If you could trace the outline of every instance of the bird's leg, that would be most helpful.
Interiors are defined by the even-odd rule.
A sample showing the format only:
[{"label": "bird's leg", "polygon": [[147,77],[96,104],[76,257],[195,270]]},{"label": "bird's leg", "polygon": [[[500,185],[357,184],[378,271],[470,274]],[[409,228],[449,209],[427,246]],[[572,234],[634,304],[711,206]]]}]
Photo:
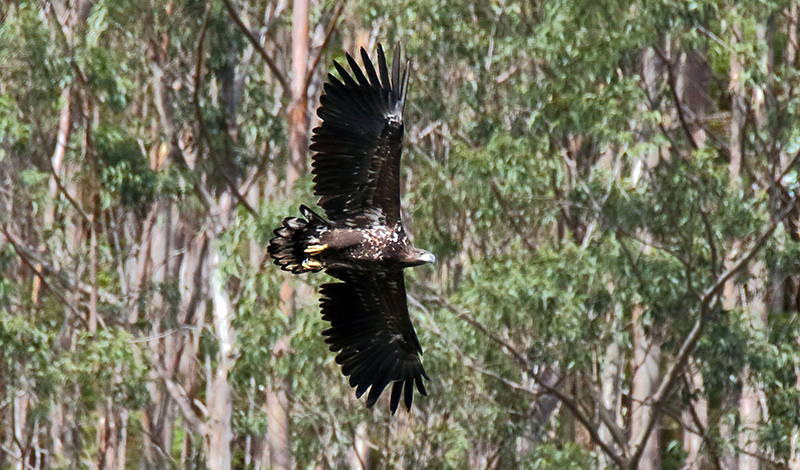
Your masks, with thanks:
[{"label": "bird's leg", "polygon": [[320,244],[313,244],[315,245],[310,245],[305,248],[304,252],[309,255],[314,256],[319,254],[329,247],[328,246],[327,244],[318,245]]},{"label": "bird's leg", "polygon": [[307,258],[302,261],[302,267],[311,270],[320,269],[324,266],[317,260],[312,258]]}]

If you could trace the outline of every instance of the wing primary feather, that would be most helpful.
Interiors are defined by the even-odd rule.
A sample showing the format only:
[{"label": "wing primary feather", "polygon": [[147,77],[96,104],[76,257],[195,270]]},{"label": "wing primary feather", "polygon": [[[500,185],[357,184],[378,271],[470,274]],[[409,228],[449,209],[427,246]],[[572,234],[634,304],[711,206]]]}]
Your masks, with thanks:
[{"label": "wing primary feather", "polygon": [[[378,113],[383,114],[388,111],[388,98],[387,94],[382,92],[382,88],[381,83],[376,73],[373,64],[363,46],[360,50],[362,58],[363,67],[366,73],[370,83],[369,88],[366,87],[361,90],[365,102],[371,102],[374,108]],[[370,88],[373,90],[371,93]]]},{"label": "wing primary feather", "polygon": [[379,88],[381,87],[381,83],[377,75],[373,65],[365,49],[362,46],[361,53],[364,70],[369,78],[371,84],[375,87]]},{"label": "wing primary feather", "polygon": [[[336,61],[334,61],[334,66],[342,79],[344,81],[343,85],[348,88],[353,87],[358,87],[358,84],[353,78],[346,70],[345,68]],[[348,54],[347,56],[348,60],[353,60]]]},{"label": "wing primary feather", "polygon": [[[361,86],[368,87],[370,84],[355,60],[351,55],[347,54],[346,57],[351,69],[354,76],[357,81]],[[362,58],[363,56],[364,50],[362,47]]]},{"label": "wing primary feather", "polygon": [[[337,91],[345,88],[345,84],[340,81],[334,74],[328,73],[328,83],[324,83],[323,86],[324,92],[327,94],[335,93]],[[339,63],[334,62],[335,66]],[[339,70],[339,68],[336,69]]]},{"label": "wing primary feather", "polygon": [[394,53],[393,57],[392,70],[391,89],[402,99],[401,88],[402,83],[400,81],[400,47],[396,47]]},{"label": "wing primary feather", "polygon": [[350,375],[350,379],[351,385],[357,384],[374,382],[372,377],[381,372],[385,360],[388,353],[384,350],[380,356],[374,359],[369,359],[370,362],[364,364],[364,359],[357,364],[352,369],[348,369],[345,365],[342,370],[345,375]]},{"label": "wing primary feather", "polygon": [[403,388],[402,386],[403,382],[398,381],[393,383],[390,405],[390,410],[393,415],[396,411],[400,402],[401,394]]},{"label": "wing primary feather", "polygon": [[413,399],[413,390],[414,386],[413,381],[409,379],[405,381],[404,394],[404,401],[406,409],[410,410],[412,405]]},{"label": "wing primary feather", "polygon": [[368,409],[372,407],[381,395],[390,381],[388,379],[384,379],[380,381],[373,383],[368,397],[367,404]]},{"label": "wing primary feather", "polygon": [[409,77],[410,79],[409,69],[411,65],[410,61],[407,61],[406,66],[403,71],[402,78],[402,82],[400,86],[400,93],[401,113],[404,113],[405,106],[406,102],[406,98],[408,87]]},{"label": "wing primary feather", "polygon": [[[388,70],[385,55],[382,47],[379,43],[378,48],[378,61],[381,85],[384,89],[388,90],[392,90],[392,86],[391,82],[389,78]],[[399,50],[399,48],[396,49]]]},{"label": "wing primary feather", "polygon": [[[419,391],[421,395],[426,396],[427,396],[427,393],[421,376],[416,376],[414,379],[416,383],[418,391]],[[427,376],[423,371],[422,376],[426,376],[424,377],[427,378]]]}]

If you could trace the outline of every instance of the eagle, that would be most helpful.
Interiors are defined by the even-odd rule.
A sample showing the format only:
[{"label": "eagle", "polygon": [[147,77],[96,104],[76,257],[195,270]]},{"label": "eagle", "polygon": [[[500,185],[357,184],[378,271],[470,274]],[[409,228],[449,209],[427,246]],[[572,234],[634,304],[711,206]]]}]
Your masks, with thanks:
[{"label": "eagle", "polygon": [[329,73],[317,111],[322,124],[313,130],[311,141],[314,192],[327,219],[302,204],[299,209],[303,217],[286,217],[275,231],[267,252],[282,270],[297,274],[324,270],[339,281],[320,286],[321,317],[331,325],[322,333],[330,350],[337,353],[336,360],[358,399],[369,389],[366,407],[371,408],[388,385],[392,384],[390,411],[394,414],[402,397],[407,410],[411,409],[415,385],[421,395],[427,395],[422,378],[429,380],[421,361],[422,349],[409,316],[403,269],[436,261],[434,255],[412,245],[403,227],[400,206],[400,166],[404,129],[403,117],[408,87],[408,64],[401,69],[399,48],[395,50],[390,76],[383,48],[379,45],[377,51],[377,71],[366,51],[360,48],[363,70],[350,54],[345,55],[353,75],[335,60],[334,66],[342,80]]}]

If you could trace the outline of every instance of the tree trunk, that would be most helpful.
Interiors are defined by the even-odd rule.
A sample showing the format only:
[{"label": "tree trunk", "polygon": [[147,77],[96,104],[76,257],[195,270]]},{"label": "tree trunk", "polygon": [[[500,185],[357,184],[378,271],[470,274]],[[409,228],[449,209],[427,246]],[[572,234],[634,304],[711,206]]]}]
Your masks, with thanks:
[{"label": "tree trunk", "polygon": [[[730,184],[734,187],[741,185],[739,181],[743,155],[743,134],[746,116],[744,93],[744,83],[742,59],[734,48],[730,55],[729,89],[731,97],[731,115],[729,136]],[[731,40],[732,45],[736,45],[741,34],[741,28],[735,24],[733,29],[734,33]]]},{"label": "tree trunk", "polygon": [[684,423],[683,436],[683,445],[687,456],[681,470],[699,470],[707,467],[707,459],[700,453],[704,445],[702,434],[708,429],[708,401],[705,393],[702,374],[693,363],[686,373],[687,391],[691,396],[688,405],[689,409],[682,411],[682,418]]},{"label": "tree trunk", "polygon": [[[622,372],[624,365],[622,352],[616,340],[612,340],[607,349],[603,361],[601,389],[602,395],[602,403],[599,405],[612,412],[618,426],[622,429],[622,424],[619,422],[621,406],[621,386]],[[606,425],[601,425],[599,430],[599,434],[603,442],[612,443],[614,440],[611,431]],[[611,468],[614,464],[606,454],[600,453],[598,461],[598,469]]]},{"label": "tree trunk", "polygon": [[[285,188],[288,194],[298,178],[306,172],[308,120],[306,115],[308,102],[306,82],[305,82],[308,66],[308,0],[294,0],[293,7],[292,42],[293,61],[291,89],[292,97],[289,113],[289,156],[286,173]],[[291,388],[290,380],[283,380],[281,385],[267,389],[268,425],[268,445],[272,466],[277,470],[289,469],[292,465],[289,430],[289,407],[288,398]],[[294,315],[293,300],[295,293],[287,279],[283,284],[281,291],[282,308],[285,315],[290,318]],[[289,337],[280,340],[273,350],[275,354],[283,354],[288,348]]]},{"label": "tree trunk", "polygon": [[292,82],[291,81],[292,98],[289,114],[289,159],[286,178],[286,189],[290,189],[298,178],[306,173],[307,141],[308,126],[307,111],[308,101],[306,81],[308,66],[308,0],[295,0],[293,6],[292,47],[293,57]]},{"label": "tree trunk", "polygon": [[[648,335],[645,331],[642,319],[643,310],[641,306],[635,306],[633,314],[634,356],[632,365],[633,377],[631,391],[632,406],[631,417],[631,435],[635,438],[646,431],[648,417],[652,412],[653,404],[649,401],[654,393],[660,377],[660,347],[654,339],[652,334]],[[642,456],[637,467],[642,470],[660,470],[660,433],[657,423],[646,442]]]},{"label": "tree trunk", "polygon": [[[742,374],[742,391],[739,401],[741,428],[738,441],[741,452],[738,458],[738,470],[758,470],[759,466],[758,456],[759,452],[758,427],[762,419],[761,406],[761,387],[747,364]],[[766,277],[766,269],[762,261],[753,265],[751,269],[751,280],[749,284],[748,315],[751,328],[755,334],[763,334],[767,319],[767,307],[764,296],[764,288],[763,281]]]}]

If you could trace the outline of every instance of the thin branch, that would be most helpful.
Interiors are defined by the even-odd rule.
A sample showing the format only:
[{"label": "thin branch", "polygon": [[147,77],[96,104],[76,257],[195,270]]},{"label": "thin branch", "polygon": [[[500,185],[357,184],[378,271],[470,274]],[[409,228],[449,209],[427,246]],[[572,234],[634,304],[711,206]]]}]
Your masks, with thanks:
[{"label": "thin branch", "polygon": [[[700,436],[704,443],[708,448],[710,453],[714,460],[717,470],[722,470],[719,454],[717,447],[708,434],[708,430],[703,425],[702,421],[699,416],[692,400],[690,399],[688,404],[688,408],[693,422],[697,429],[697,432],[690,430],[690,432],[694,432],[699,436]],[[683,379],[685,388],[689,390],[693,389],[687,377],[684,375]]]},{"label": "thin branch", "polygon": [[306,75],[304,86],[306,90],[309,88],[314,73],[318,65],[322,55],[326,48],[332,36],[339,18],[345,6],[345,2],[344,1],[334,8],[333,16],[329,22],[326,31],[323,41],[313,59]]},{"label": "thin branch", "polygon": [[700,211],[702,220],[704,224],[708,240],[711,253],[711,257],[710,261],[711,263],[711,269],[712,275],[716,278],[718,275],[717,266],[718,256],[715,242],[714,241],[713,233],[707,212],[703,207]]},{"label": "thin branch", "polygon": [[409,302],[424,313],[427,321],[431,324],[429,330],[439,337],[462,358],[462,364],[467,367],[480,374],[490,377],[503,383],[511,389],[527,393],[538,398],[542,395],[541,391],[534,390],[521,384],[506,378],[495,372],[483,368],[475,364],[475,359],[463,352],[459,346],[445,337],[428,310],[414,295],[407,294]]},{"label": "thin branch", "polygon": [[92,217],[87,214],[81,207],[79,203],[71,196],[54,169],[51,164],[50,168],[53,179],[59,191],[64,195],[67,200],[79,214],[83,220],[87,225],[92,225]]},{"label": "thin branch", "polygon": [[598,412],[598,415],[603,423],[607,428],[618,445],[623,449],[627,446],[627,440],[623,431],[617,423],[611,413],[603,402],[602,395],[594,383],[585,376],[585,374],[581,374],[585,384],[593,398]]},{"label": "thin branch", "polygon": [[160,339],[188,330],[197,330],[203,328],[200,326],[186,324],[175,328],[153,335],[132,338],[127,341],[130,343],[138,343],[149,342],[155,340]]},{"label": "thin branch", "polygon": [[[203,17],[200,35],[198,39],[198,43],[196,53],[197,58],[196,63],[194,80],[193,101],[195,112],[195,116],[198,122],[198,130],[201,135],[207,135],[204,116],[200,104],[200,90],[202,83],[203,48],[208,27],[208,21],[210,14],[210,4],[206,4],[206,10]],[[196,152],[198,156],[202,154],[202,144],[205,139],[198,139]]]},{"label": "thin branch", "polygon": [[168,373],[160,363],[157,353],[139,350],[140,352],[148,361],[160,379],[164,381],[165,385],[170,396],[175,402],[181,410],[183,416],[189,424],[198,432],[204,436],[208,436],[211,430],[209,425],[204,421],[202,416],[192,407],[192,402],[191,398],[183,386],[175,382],[170,378]]},{"label": "thin branch", "polygon": [[792,159],[781,172],[774,182],[775,184],[779,185],[782,180],[795,165],[800,159],[800,149],[795,154]]},{"label": "thin branch", "polygon": [[[6,225],[2,225],[2,231],[8,241],[12,246],[17,254],[28,264],[32,266],[40,265],[42,269],[33,269],[44,283],[44,276],[49,275],[55,276],[63,284],[66,289],[79,292],[85,295],[90,295],[92,287],[80,281],[71,279],[61,271],[57,270],[50,264],[37,255],[35,250],[27,246],[13,236]],[[123,305],[120,299],[108,292],[102,289],[98,289],[98,294],[101,300],[111,305],[119,306]]]},{"label": "thin branch", "polygon": [[224,179],[225,179],[232,194],[237,200],[252,216],[257,217],[258,215],[257,211],[253,208],[243,195],[242,195],[233,179],[228,175],[226,171],[220,171]]},{"label": "thin branch", "polygon": [[511,212],[506,202],[502,196],[496,183],[497,182],[493,180],[490,185],[492,193],[503,211],[504,215],[511,225],[514,230],[519,236],[524,246],[532,253],[536,253],[537,249],[536,246],[532,245],[528,239],[524,234],[517,219]]},{"label": "thin branch", "polygon": [[63,293],[49,282],[42,271],[41,264],[30,259],[26,250],[25,251],[10,233],[9,234],[8,228],[4,223],[2,226],[2,231],[6,239],[17,254],[21,261],[31,269],[45,287],[57,297],[63,306],[74,313],[77,313],[70,303],[68,302]]},{"label": "thin branch", "polygon": [[593,442],[600,447],[602,451],[612,459],[619,468],[626,468],[625,457],[618,455],[600,436],[597,428],[582,410],[577,400],[561,391],[559,387],[551,385],[539,375],[529,363],[525,357],[506,341],[489,331],[487,327],[475,319],[469,314],[456,307],[434,292],[430,291],[432,295],[432,299],[440,305],[450,311],[495,342],[505,348],[532,378],[548,393],[556,397],[575,417],[584,427],[590,435]]},{"label": "thin branch", "polygon": [[673,69],[673,65],[671,61],[667,59],[665,55],[658,47],[652,48],[667,67],[668,77],[667,81],[669,86],[671,96],[673,100],[681,125],[693,150],[698,150],[698,145],[694,138],[686,120],[680,98],[677,93],[675,75]]},{"label": "thin branch", "polygon": [[[710,316],[710,309],[713,302],[723,289],[725,284],[747,266],[752,259],[758,254],[780,224],[794,208],[792,203],[782,213],[771,222],[769,226],[757,239],[750,250],[729,269],[719,277],[715,283],[707,289],[701,298],[700,314],[695,323],[678,350],[675,361],[670,365],[656,392],[649,401],[655,404],[662,402],[667,395],[673,390],[676,382],[680,376],[689,357],[701,337]],[[628,465],[631,470],[635,470],[644,450],[645,444],[654,427],[660,411],[655,407],[650,407],[646,426],[639,436],[634,436],[633,453]]]},{"label": "thin branch", "polygon": [[288,97],[291,93],[290,85],[278,68],[275,62],[266,50],[261,46],[260,42],[243,22],[229,0],[222,0],[229,14],[229,15],[253,46],[259,53],[281,86],[283,96]]},{"label": "thin branch", "polygon": [[[208,148],[211,149],[212,145],[200,104],[200,90],[202,82],[203,48],[208,26],[208,19],[210,15],[210,8],[207,3],[207,7],[203,18],[200,37],[199,37],[196,55],[197,59],[195,70],[194,83],[194,94],[193,98],[196,118],[198,122],[199,133],[201,137],[198,141],[197,153],[200,155],[202,151],[202,142],[208,143]],[[257,216],[257,212],[242,195],[234,181],[225,170],[220,172],[225,180],[232,194],[243,207],[253,216]]]}]

